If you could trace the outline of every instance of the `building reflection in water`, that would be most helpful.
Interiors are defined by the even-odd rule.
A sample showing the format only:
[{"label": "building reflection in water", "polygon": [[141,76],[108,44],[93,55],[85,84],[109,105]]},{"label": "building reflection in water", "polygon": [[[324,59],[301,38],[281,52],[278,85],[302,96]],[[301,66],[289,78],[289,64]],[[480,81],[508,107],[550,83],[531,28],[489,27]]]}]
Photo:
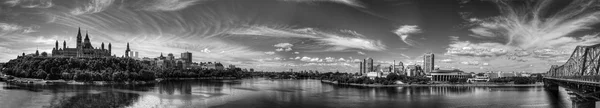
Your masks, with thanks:
[{"label": "building reflection in water", "polygon": [[248,106],[264,108],[277,107],[295,108],[300,107],[313,107],[317,108],[340,107],[425,107],[429,108],[450,107],[484,107],[488,108],[519,107],[569,107],[568,97],[562,92],[558,94],[549,94],[541,87],[402,87],[380,88],[345,86],[323,84],[318,80],[277,80],[255,79],[244,79],[242,80],[198,80],[164,81],[155,85],[139,86],[23,86],[9,88],[18,90],[6,91],[0,91],[14,93],[25,93],[20,94],[0,96],[0,100],[9,97],[30,96],[22,99],[31,99],[31,101],[18,103],[8,106],[19,106],[24,103],[28,104],[35,103],[30,107],[84,107],[88,105],[94,107],[132,107],[137,108],[160,107],[248,107]]}]

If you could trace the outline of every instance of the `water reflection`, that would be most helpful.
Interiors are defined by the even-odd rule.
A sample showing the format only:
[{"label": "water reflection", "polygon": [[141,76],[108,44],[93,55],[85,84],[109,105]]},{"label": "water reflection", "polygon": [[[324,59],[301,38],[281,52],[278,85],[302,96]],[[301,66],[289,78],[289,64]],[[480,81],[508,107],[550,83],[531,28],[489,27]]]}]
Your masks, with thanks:
[{"label": "water reflection", "polygon": [[91,107],[98,108],[120,108],[132,105],[133,103],[137,101],[137,100],[140,95],[138,94],[132,93],[112,92],[108,92],[92,93],[86,92],[84,93],[78,93],[71,97],[62,97],[62,99],[58,99],[59,102],[50,106],[53,108],[93,108]]},{"label": "water reflection", "polygon": [[141,108],[156,107],[204,107],[227,108],[246,107],[271,108],[290,107],[288,108],[307,107],[329,108],[334,107],[412,107],[445,108],[449,107],[474,108],[486,107],[490,108],[507,107],[523,108],[534,107],[569,107],[570,103],[568,98],[564,92],[557,94],[548,93],[541,87],[403,87],[381,88],[356,87],[322,84],[317,80],[276,80],[254,79],[245,79],[243,80],[193,80],[165,81],[154,85],[132,86],[65,86],[7,85],[3,83],[3,89],[0,89],[0,107],[80,107],[137,107]]}]

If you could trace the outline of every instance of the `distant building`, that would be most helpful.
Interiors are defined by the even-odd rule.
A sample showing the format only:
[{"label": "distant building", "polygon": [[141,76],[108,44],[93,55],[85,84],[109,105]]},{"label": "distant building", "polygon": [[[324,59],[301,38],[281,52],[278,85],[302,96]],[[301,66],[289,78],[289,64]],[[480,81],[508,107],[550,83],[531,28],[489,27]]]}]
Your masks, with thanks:
[{"label": "distant building", "polygon": [[394,65],[394,72],[400,74],[404,74],[404,66],[403,62],[399,62],[399,63]]},{"label": "distant building", "polygon": [[371,58],[367,58],[366,61],[367,66],[366,64],[366,66],[367,70],[366,68],[367,71],[365,72],[370,72],[375,71],[373,63],[373,59]]},{"label": "distant building", "polygon": [[365,74],[367,75],[366,76],[371,79],[377,78],[378,77],[382,77],[383,76],[382,72],[369,72]]},{"label": "distant building", "polygon": [[426,53],[423,58],[424,58],[423,67],[423,69],[425,73],[429,73],[433,71],[435,65],[434,64],[434,58],[435,58],[433,53]]},{"label": "distant building", "polygon": [[360,62],[359,65],[359,75],[363,75],[364,73],[364,68],[363,70],[364,66],[363,62]]},{"label": "distant building", "polygon": [[421,67],[422,66],[416,65],[409,65],[407,66],[405,71],[407,76],[420,76],[424,75],[423,71]]},{"label": "distant building", "polygon": [[212,69],[217,70],[224,70],[224,66],[220,63],[206,62],[208,63],[201,63],[201,64],[203,68],[203,69],[207,69],[212,70]]},{"label": "distant building", "polygon": [[463,78],[467,79],[467,78],[471,77],[471,75],[470,73],[466,73],[460,70],[456,69],[452,70],[433,70],[430,74],[431,80],[434,81],[448,81],[449,79],[456,78]]},{"label": "distant building", "polygon": [[366,70],[368,70],[367,67],[367,59],[363,59],[362,65],[362,69],[363,75],[366,75],[366,73],[370,72]]},{"label": "distant building", "polygon": [[184,67],[187,68],[191,66],[189,65],[191,65],[193,61],[192,60],[192,53],[190,52],[183,52],[185,53],[181,53],[181,59],[183,59],[184,63]]},{"label": "distant building", "polygon": [[63,42],[63,47],[61,48],[60,49],[58,41],[56,41],[55,46],[51,52],[53,57],[107,57],[111,56],[111,45],[109,42],[108,49],[104,49],[104,43],[101,44],[101,48],[94,48],[91,44],[89,37],[89,36],[86,31],[86,34],[85,39],[82,40],[82,37],[80,29],[78,30],[77,39],[77,44],[75,48],[68,48],[66,45],[66,41]]},{"label": "distant building", "polygon": [[227,67],[230,69],[236,69],[236,66],[232,64],[231,64]]}]

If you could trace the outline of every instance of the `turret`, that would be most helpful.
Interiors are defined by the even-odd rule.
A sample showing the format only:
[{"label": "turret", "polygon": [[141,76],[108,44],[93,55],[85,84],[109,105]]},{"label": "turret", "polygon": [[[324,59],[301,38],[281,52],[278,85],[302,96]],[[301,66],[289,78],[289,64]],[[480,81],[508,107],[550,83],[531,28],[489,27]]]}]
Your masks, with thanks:
[{"label": "turret", "polygon": [[129,47],[129,43],[127,43],[127,47],[125,51],[125,57],[129,57],[130,48]]},{"label": "turret", "polygon": [[57,40],[55,43],[55,48],[53,49],[58,49],[59,47],[59,45],[57,44],[59,44]]},{"label": "turret", "polygon": [[111,43],[109,43],[108,46],[109,56],[111,53]]},{"label": "turret", "polygon": [[102,50],[106,49],[104,47],[104,43],[102,41],[101,48]]},{"label": "turret", "polygon": [[[63,49],[66,49],[66,41],[64,41],[63,44]],[[57,47],[57,49],[58,49],[58,48]]]},{"label": "turret", "polygon": [[77,42],[76,46],[77,44],[76,48],[79,48],[77,49],[82,48],[82,36],[81,35],[80,28],[79,28],[77,36]]},{"label": "turret", "polygon": [[84,50],[86,48],[90,49],[94,49],[95,48],[91,45],[88,33],[87,32],[86,30],[85,40],[84,38],[83,46]]}]

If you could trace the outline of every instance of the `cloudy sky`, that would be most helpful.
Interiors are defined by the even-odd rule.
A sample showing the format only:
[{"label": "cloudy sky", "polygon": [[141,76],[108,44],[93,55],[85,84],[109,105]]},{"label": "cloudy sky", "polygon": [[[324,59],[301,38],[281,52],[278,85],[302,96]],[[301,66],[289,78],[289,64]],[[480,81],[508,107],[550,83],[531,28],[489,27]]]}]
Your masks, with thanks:
[{"label": "cloudy sky", "polygon": [[99,47],[101,42],[112,43],[113,54],[121,57],[128,41],[133,51],[138,51],[142,57],[156,57],[163,53],[172,53],[178,57],[184,51],[193,52],[194,62],[216,61],[241,67],[267,71],[306,70],[358,72],[358,61],[368,57],[374,58],[377,63],[389,66],[393,60],[407,64],[422,64],[422,55],[427,52],[436,53],[436,66],[442,69],[460,69],[469,72],[500,71],[512,71],[545,72],[552,64],[564,64],[576,45],[588,45],[600,43],[598,35],[600,18],[599,0],[421,0],[0,0],[0,62],[5,62],[24,52],[31,53],[37,50],[50,52],[56,41],[66,41],[68,47],[75,47],[75,40],[78,27],[88,32],[94,47]]}]

